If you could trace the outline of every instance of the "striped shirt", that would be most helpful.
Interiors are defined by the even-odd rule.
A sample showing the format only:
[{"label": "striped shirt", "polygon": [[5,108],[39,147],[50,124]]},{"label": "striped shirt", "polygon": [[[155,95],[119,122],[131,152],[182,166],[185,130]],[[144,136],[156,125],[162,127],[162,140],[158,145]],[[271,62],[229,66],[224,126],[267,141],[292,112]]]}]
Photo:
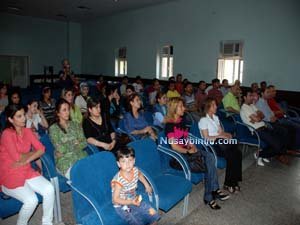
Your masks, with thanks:
[{"label": "striped shirt", "polygon": [[[139,175],[139,171],[135,166],[132,170],[133,177],[131,181],[127,179],[123,176],[121,171],[118,172],[114,177],[111,182],[112,190],[112,194],[114,191],[115,184],[121,186],[120,194],[120,198],[126,200],[131,200],[135,198],[136,196],[136,191]],[[121,205],[115,204],[114,203],[114,207],[121,207]]]}]

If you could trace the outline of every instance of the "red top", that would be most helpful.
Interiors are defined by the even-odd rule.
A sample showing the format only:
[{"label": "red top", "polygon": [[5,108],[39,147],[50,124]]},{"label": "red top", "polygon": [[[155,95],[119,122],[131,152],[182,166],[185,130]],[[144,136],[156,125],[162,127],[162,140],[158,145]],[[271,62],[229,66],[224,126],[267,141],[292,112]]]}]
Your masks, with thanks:
[{"label": "red top", "polygon": [[218,106],[221,102],[223,97],[223,96],[222,92],[218,89],[217,88],[213,88],[209,90],[208,93],[208,97],[212,97],[212,98],[216,99],[217,103]]},{"label": "red top", "polygon": [[32,169],[31,164],[27,164],[23,166],[16,168],[13,167],[13,164],[19,160],[22,153],[26,153],[30,152],[31,148],[34,150],[40,150],[45,151],[45,147],[41,144],[30,128],[22,128],[22,134],[18,135],[15,130],[11,128],[8,128],[3,131],[1,138],[0,147],[0,189],[2,185],[9,189],[13,189],[19,187],[24,186],[25,180],[41,175],[38,172]]},{"label": "red top", "polygon": [[268,99],[268,104],[271,109],[274,113],[277,118],[279,119],[284,117],[284,115],[281,111],[281,108],[280,107],[274,98],[270,98],[272,99]]},{"label": "red top", "polygon": [[183,86],[182,82],[176,82],[175,84],[175,88],[181,95],[183,92]]}]

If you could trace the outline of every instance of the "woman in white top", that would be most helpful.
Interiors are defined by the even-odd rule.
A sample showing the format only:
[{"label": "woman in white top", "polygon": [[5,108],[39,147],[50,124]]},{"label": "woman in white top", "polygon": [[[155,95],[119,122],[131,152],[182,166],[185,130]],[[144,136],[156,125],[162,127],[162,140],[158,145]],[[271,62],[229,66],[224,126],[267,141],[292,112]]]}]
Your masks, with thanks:
[{"label": "woman in white top", "polygon": [[88,95],[89,89],[88,84],[86,82],[82,82],[80,85],[80,90],[81,94],[76,97],[75,100],[75,105],[77,105],[80,109],[81,113],[84,114],[87,112],[87,101],[89,97]]},{"label": "woman in white top", "polygon": [[47,129],[48,127],[48,123],[43,113],[38,107],[38,101],[36,100],[30,100],[27,105],[26,120],[26,128],[31,128],[37,135],[38,137],[39,129],[39,124],[42,128]]},{"label": "woman in white top", "polygon": [[217,108],[216,101],[211,98],[207,98],[204,104],[204,109],[205,117],[201,118],[198,125],[200,131],[203,138],[214,141],[214,144],[212,145],[218,156],[225,157],[227,163],[225,179],[224,185],[224,189],[228,190],[231,193],[241,190],[240,189],[238,182],[242,180],[242,155],[238,148],[237,143],[233,144],[233,143],[228,142],[232,137],[231,133],[226,133],[222,128],[219,121],[218,116],[215,115]]}]

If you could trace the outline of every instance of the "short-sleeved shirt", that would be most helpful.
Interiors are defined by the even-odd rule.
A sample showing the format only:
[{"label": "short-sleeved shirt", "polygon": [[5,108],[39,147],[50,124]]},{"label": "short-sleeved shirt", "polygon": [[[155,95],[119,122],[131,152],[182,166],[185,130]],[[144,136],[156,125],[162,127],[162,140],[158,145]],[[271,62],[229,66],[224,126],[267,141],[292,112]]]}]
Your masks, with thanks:
[{"label": "short-sleeved shirt", "polygon": [[218,116],[214,115],[213,115],[212,119],[208,114],[206,116],[201,118],[198,124],[198,125],[200,131],[204,130],[208,130],[208,135],[211,136],[215,136],[219,135],[220,122]]},{"label": "short-sleeved shirt", "polygon": [[195,94],[194,96],[193,92],[191,95],[183,94],[183,98],[185,102],[186,107],[188,110],[193,109],[195,108],[196,104]]},{"label": "short-sleeved shirt", "polygon": [[55,107],[56,103],[55,99],[51,99],[49,104],[44,101],[41,101],[39,104],[42,110],[44,115],[48,122],[49,123],[53,122],[55,117]]},{"label": "short-sleeved shirt", "polygon": [[31,129],[27,128],[22,128],[22,134],[19,136],[13,128],[8,128],[3,131],[1,138],[0,149],[0,188],[3,184],[6,188],[13,189],[23,186],[26,180],[40,175],[37,171],[33,170],[30,163],[20,167],[14,168],[13,164],[20,160],[21,154],[30,152],[32,150],[40,150],[45,151],[45,147],[42,145],[34,134]]},{"label": "short-sleeved shirt", "polygon": [[[253,127],[256,129],[260,128],[261,127],[265,126],[265,123],[263,121],[259,122],[252,123],[250,117],[252,114],[256,114],[258,110],[254,104],[249,105],[245,104],[243,104],[241,108],[240,114],[241,118],[244,123]],[[252,131],[252,129],[249,130]]]},{"label": "short-sleeved shirt", "polygon": [[111,123],[105,121],[105,117],[102,116],[102,124],[100,125],[96,123],[89,118],[84,119],[82,126],[83,128],[84,134],[86,138],[86,139],[91,138],[93,138],[99,141],[107,143],[111,143],[112,142],[111,135],[114,131],[111,125]]},{"label": "short-sleeved shirt", "polygon": [[222,102],[224,106],[225,110],[226,110],[227,107],[231,107],[236,110],[239,111],[240,111],[240,106],[236,97],[236,96],[233,95],[232,92],[229,91],[224,97],[222,100]]},{"label": "short-sleeved shirt", "polygon": [[[132,180],[129,180],[124,177],[126,176],[123,176],[122,171],[119,171],[113,178],[111,182],[112,192],[113,194],[115,187],[115,185],[119,185],[121,187],[120,194],[119,198],[126,200],[132,200],[136,198],[136,192],[139,176],[139,170],[135,167],[134,167],[131,172],[133,177]],[[121,205],[115,204],[114,203],[114,207],[121,207]]]}]

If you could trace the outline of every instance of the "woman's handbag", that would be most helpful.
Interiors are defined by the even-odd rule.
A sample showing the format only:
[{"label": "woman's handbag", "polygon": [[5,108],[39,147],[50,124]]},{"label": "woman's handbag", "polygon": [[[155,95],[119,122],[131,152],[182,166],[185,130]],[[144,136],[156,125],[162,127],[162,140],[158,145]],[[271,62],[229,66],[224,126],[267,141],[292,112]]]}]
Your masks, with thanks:
[{"label": "woman's handbag", "polygon": [[[206,166],[204,161],[200,152],[199,151],[193,154],[181,154],[186,160],[190,168],[191,172],[196,173],[206,172]],[[183,170],[181,166],[177,160],[173,158],[170,161],[170,166],[175,169],[178,170]]]}]

